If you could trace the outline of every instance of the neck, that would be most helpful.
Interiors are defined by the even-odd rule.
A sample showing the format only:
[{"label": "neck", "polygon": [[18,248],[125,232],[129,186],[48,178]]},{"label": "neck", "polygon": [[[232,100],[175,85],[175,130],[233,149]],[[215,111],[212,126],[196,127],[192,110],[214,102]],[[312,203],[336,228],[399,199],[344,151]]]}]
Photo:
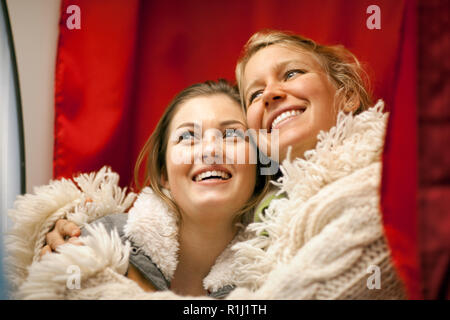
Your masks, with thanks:
[{"label": "neck", "polygon": [[183,220],[180,225],[179,234],[179,261],[171,283],[171,289],[179,294],[195,296],[198,295],[204,295],[206,292],[203,286],[203,280],[208,274],[218,257],[225,249],[232,240],[238,229],[229,222],[225,223],[216,223],[206,226],[193,221],[189,221]]}]

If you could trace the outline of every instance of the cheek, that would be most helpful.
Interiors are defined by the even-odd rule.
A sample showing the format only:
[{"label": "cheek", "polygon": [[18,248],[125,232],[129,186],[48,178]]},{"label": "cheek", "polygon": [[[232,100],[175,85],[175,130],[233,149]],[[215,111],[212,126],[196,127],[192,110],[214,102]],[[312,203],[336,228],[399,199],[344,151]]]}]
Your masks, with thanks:
[{"label": "cheek", "polygon": [[325,75],[316,75],[314,83],[313,81],[308,89],[316,98],[321,100],[326,103],[331,107],[333,107],[336,93],[336,88],[328,79]]},{"label": "cheek", "polygon": [[243,165],[239,165],[239,167],[238,171],[240,172],[241,178],[241,182],[239,188],[240,191],[243,197],[245,197],[247,201],[248,199],[253,193],[255,187],[256,181],[257,169],[256,165],[248,164],[241,164]]},{"label": "cheek", "polygon": [[189,203],[189,199],[188,192],[189,182],[186,177],[186,172],[178,165],[171,168],[168,172],[168,180],[166,189],[170,190],[171,199],[176,203],[179,208],[185,208],[187,203]]},{"label": "cheek", "polygon": [[257,105],[254,105],[249,108],[247,112],[247,120],[249,127],[250,128],[254,129],[258,129],[263,128],[264,124],[262,122],[263,118],[264,110],[261,106]]},{"label": "cheek", "polygon": [[[167,180],[165,184],[167,185],[169,189],[173,191],[178,188],[183,179],[181,179],[187,177],[190,167],[190,159],[185,159],[179,149],[177,148],[171,148],[167,150],[166,161],[166,176]],[[181,152],[184,149],[180,148]]]},{"label": "cheek", "polygon": [[196,149],[194,148],[190,145],[178,144],[167,149],[166,156],[166,163],[168,168],[171,166],[182,164],[188,164],[193,163],[193,160],[195,155]]},{"label": "cheek", "polygon": [[294,81],[289,84],[291,90],[301,96],[307,97],[310,99],[325,101],[329,102],[333,100],[336,92],[336,88],[328,79],[325,75],[317,73],[311,73],[300,77],[299,77],[297,81]]},{"label": "cheek", "polygon": [[252,165],[249,169],[250,171],[249,176],[250,174],[250,178],[249,197],[251,197],[254,193],[254,192],[256,185],[258,172],[257,171],[257,167],[256,165]]},{"label": "cheek", "polygon": [[176,184],[175,183],[177,180],[177,175],[176,171],[174,167],[171,163],[168,163],[166,169],[166,177],[167,179],[166,184],[166,188],[170,190],[176,190],[177,188]]}]

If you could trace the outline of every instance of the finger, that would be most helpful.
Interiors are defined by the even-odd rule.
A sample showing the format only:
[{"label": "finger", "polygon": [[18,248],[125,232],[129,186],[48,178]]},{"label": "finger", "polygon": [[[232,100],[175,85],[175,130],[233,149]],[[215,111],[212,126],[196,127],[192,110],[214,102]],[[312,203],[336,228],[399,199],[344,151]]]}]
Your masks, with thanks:
[{"label": "finger", "polygon": [[54,230],[46,234],[46,241],[47,245],[49,245],[52,251],[56,250],[57,247],[65,243],[63,237],[55,230]]},{"label": "finger", "polygon": [[47,245],[43,247],[40,252],[40,258],[42,258],[45,254],[50,253],[52,253],[52,251],[49,245]]},{"label": "finger", "polygon": [[78,237],[72,237],[66,242],[76,245],[84,245],[84,244],[81,240],[80,241]]},{"label": "finger", "polygon": [[78,236],[82,233],[81,232],[80,228],[74,223],[64,219],[61,219],[56,222],[55,230],[63,237],[61,238],[68,237]]}]

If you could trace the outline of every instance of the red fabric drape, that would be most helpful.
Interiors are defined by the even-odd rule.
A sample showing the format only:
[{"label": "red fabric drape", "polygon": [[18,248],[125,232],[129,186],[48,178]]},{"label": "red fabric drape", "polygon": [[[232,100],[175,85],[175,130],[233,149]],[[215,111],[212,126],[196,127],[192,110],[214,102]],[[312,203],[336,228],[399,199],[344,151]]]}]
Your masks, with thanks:
[{"label": "red fabric drape", "polygon": [[390,118],[387,131],[383,159],[382,196],[381,205],[383,213],[384,228],[393,254],[393,259],[400,274],[408,286],[410,298],[417,299],[422,297],[420,284],[418,242],[417,237],[418,232],[417,217],[417,138],[416,75],[416,1],[409,1],[404,8],[403,23],[400,32],[398,54],[395,63],[395,81],[393,106],[390,111]]},{"label": "red fabric drape", "polygon": [[418,8],[419,21],[418,25],[419,31],[418,55],[419,89],[419,125],[418,129],[419,143],[419,216],[420,229],[419,238],[419,250],[421,257],[422,276],[424,283],[424,299],[450,299],[450,149],[448,145],[450,138],[450,62],[448,58],[450,54],[450,27],[449,23],[450,1],[444,0],[420,0]]},{"label": "red fabric drape", "polygon": [[[96,170],[105,165],[109,165],[120,173],[124,183],[130,180],[130,172],[134,159],[130,156],[133,150],[133,135],[136,122],[132,100],[135,93],[135,67],[138,32],[139,8],[139,1],[62,1],[59,39],[55,80],[55,113],[54,178],[71,177],[74,173]],[[76,4],[81,8],[81,29],[68,29],[66,22],[70,15],[66,13],[68,6]]]},{"label": "red fabric drape", "polygon": [[[136,157],[164,109],[175,93],[192,83],[222,77],[233,80],[236,61],[242,47],[251,34],[263,28],[289,30],[312,38],[320,43],[345,45],[366,65],[373,82],[375,98],[383,98],[392,116],[388,134],[389,143],[384,158],[387,170],[383,172],[382,205],[388,239],[393,249],[394,260],[412,298],[419,298],[416,250],[415,181],[415,101],[411,94],[415,90],[414,1],[376,1],[381,10],[381,30],[370,30],[366,27],[367,9],[374,2],[361,0],[285,1],[270,0],[188,1],[63,0],[56,71],[54,178],[71,177],[74,173],[96,170],[106,164],[120,174],[122,186],[130,183]],[[78,5],[81,10],[81,30],[69,30],[66,25],[68,5]],[[400,166],[399,155],[408,157],[408,166]],[[409,116],[401,120],[404,113]]]}]

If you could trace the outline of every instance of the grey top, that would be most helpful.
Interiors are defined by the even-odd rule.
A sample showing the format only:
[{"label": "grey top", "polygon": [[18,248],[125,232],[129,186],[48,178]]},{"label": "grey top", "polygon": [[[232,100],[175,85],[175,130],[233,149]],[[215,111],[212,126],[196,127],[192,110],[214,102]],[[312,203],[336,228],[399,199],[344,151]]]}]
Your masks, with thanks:
[{"label": "grey top", "polygon": [[[163,274],[157,266],[152,260],[151,257],[145,254],[142,249],[135,245],[124,233],[124,227],[127,221],[128,215],[124,213],[119,214],[114,214],[103,217],[91,223],[92,224],[102,223],[108,232],[114,229],[117,229],[119,235],[123,242],[129,241],[131,246],[129,260],[130,263],[139,270],[146,279],[159,291],[170,289],[170,281],[165,278]],[[226,297],[235,287],[231,285],[227,285],[214,292],[208,292],[208,296],[220,299]],[[88,235],[88,231],[84,228],[81,228],[81,235],[84,236]]]}]

